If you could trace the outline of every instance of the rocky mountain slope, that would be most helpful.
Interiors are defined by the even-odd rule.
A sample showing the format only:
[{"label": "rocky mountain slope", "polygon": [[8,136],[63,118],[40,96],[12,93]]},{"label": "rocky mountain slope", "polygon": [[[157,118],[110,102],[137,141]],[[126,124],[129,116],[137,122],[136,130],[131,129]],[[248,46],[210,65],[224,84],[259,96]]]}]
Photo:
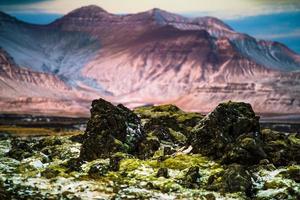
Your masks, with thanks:
[{"label": "rocky mountain slope", "polygon": [[[260,41],[246,34],[238,33],[218,19],[210,17],[188,18],[158,9],[134,14],[122,15],[112,14],[96,6],[88,6],[77,9],[48,25],[42,26],[27,24],[0,12],[0,44],[14,59],[17,64],[31,70],[54,75],[75,93],[80,96],[80,100],[71,96],[67,97],[75,104],[98,96],[133,107],[141,105],[152,104],[173,103],[185,110],[207,112],[212,110],[219,102],[231,99],[245,101],[251,103],[256,111],[262,113],[300,113],[300,89],[299,85],[300,77],[300,56],[296,54],[280,43],[268,41]],[[88,113],[88,106],[84,107],[83,112]]]},{"label": "rocky mountain slope", "polygon": [[[49,115],[83,115],[86,113],[81,110],[84,110],[86,106],[85,104],[86,98],[82,98],[78,92],[74,90],[58,77],[54,75],[42,72],[35,72],[29,69],[18,66],[10,56],[2,49],[0,49],[0,91],[1,95],[0,100],[0,112],[23,112],[31,114],[43,113]],[[85,91],[88,98],[89,91]],[[62,113],[63,109],[66,111]]]}]

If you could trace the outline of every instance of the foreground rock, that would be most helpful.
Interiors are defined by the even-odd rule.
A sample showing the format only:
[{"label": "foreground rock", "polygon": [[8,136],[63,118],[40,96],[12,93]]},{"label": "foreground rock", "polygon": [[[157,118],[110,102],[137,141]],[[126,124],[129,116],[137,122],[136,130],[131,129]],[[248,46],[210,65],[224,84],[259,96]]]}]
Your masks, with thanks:
[{"label": "foreground rock", "polygon": [[141,122],[137,115],[127,108],[122,105],[115,106],[112,104],[102,99],[92,101],[91,117],[88,122],[87,127],[85,132],[80,154],[80,159],[85,160],[93,160],[99,158],[106,158],[116,152],[133,153],[137,152],[138,145],[144,137],[144,133],[142,129]]},{"label": "foreground rock", "polygon": [[257,163],[260,159],[265,158],[265,154],[261,147],[260,134],[259,117],[255,115],[250,104],[239,102],[227,102],[219,105],[216,109],[201,120],[197,126],[192,131],[189,138],[189,143],[192,145],[194,153],[199,153],[216,158],[220,158],[224,157],[225,162],[230,163],[236,162],[244,164],[250,164]]},{"label": "foreground rock", "polygon": [[176,147],[186,145],[188,135],[191,130],[203,119],[203,115],[196,113],[188,113],[184,112],[177,107],[173,105],[162,105],[158,106],[153,106],[141,107],[134,110],[134,111],[142,120],[144,129],[146,134],[146,138],[141,144],[139,150],[139,154],[141,158],[148,158],[153,156],[155,152],[159,149],[163,149],[162,156],[169,155],[175,152]]},{"label": "foreground rock", "polygon": [[296,164],[300,164],[300,133],[296,133],[290,134],[282,133],[278,132],[267,129],[262,131],[262,136],[264,145],[263,146],[264,150],[268,155],[268,159],[277,166],[288,165]]}]

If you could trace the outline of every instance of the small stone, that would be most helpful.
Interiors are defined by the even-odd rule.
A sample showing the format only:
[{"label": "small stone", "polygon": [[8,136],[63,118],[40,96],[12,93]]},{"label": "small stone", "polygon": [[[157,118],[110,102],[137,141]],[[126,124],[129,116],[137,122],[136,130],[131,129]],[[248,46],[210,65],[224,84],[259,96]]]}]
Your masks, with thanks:
[{"label": "small stone", "polygon": [[60,172],[59,171],[54,169],[48,169],[50,168],[46,169],[42,172],[41,171],[41,176],[46,177],[44,178],[50,179],[55,177],[59,175]]},{"label": "small stone", "polygon": [[200,180],[201,176],[199,172],[199,167],[197,166],[193,166],[189,168],[185,176],[184,181],[185,185],[190,188],[197,188],[199,183],[200,183]]},{"label": "small stone", "polygon": [[163,154],[164,156],[169,155],[171,155],[176,152],[175,150],[168,146],[165,146],[163,149]]},{"label": "small stone", "polygon": [[169,178],[168,169],[166,168],[160,168],[157,173],[156,177],[160,177]]},{"label": "small stone", "polygon": [[270,161],[268,159],[264,159],[260,161],[259,164],[260,165],[266,165],[270,164]]},{"label": "small stone", "polygon": [[207,194],[204,196],[206,200],[216,200],[216,196],[215,198],[214,194],[210,193],[208,194]]},{"label": "small stone", "polygon": [[66,164],[64,164],[68,169],[69,172],[76,171],[81,171],[81,166],[84,162],[81,159],[77,158],[70,158],[72,159],[68,160]]},{"label": "small stone", "polygon": [[247,196],[251,196],[250,195],[252,191],[252,184],[251,177],[250,173],[246,170],[245,170],[243,166],[236,164],[231,164],[233,165],[229,165],[227,169],[225,171],[222,177],[223,189],[224,191],[229,192],[245,192]]},{"label": "small stone", "polygon": [[112,155],[110,159],[110,170],[115,171],[119,171],[120,165],[121,160],[125,158],[126,156],[124,154],[120,153],[115,153],[117,154]]},{"label": "small stone", "polygon": [[101,177],[107,174],[109,170],[109,167],[107,165],[100,163],[93,165],[88,172],[89,177],[96,179]]}]

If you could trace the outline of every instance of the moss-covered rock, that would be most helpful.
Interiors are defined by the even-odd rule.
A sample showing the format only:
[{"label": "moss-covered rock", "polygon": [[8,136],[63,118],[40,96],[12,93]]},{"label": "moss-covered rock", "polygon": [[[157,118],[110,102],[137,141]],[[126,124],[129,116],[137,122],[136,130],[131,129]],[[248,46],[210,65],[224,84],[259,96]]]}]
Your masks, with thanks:
[{"label": "moss-covered rock", "polygon": [[55,177],[59,175],[60,173],[60,171],[58,170],[53,169],[49,168],[45,169],[42,173],[41,171],[41,176],[46,177],[44,178],[50,179]]},{"label": "moss-covered rock", "polygon": [[7,156],[13,158],[17,160],[21,160],[29,157],[33,154],[32,145],[31,145],[29,140],[26,140],[15,138],[11,141],[11,148],[9,152],[8,151]]},{"label": "moss-covered rock", "polygon": [[70,159],[65,163],[62,164],[62,166],[67,168],[68,170],[68,172],[76,171],[80,171],[82,170],[81,167],[84,162],[84,161],[79,158],[72,158]]},{"label": "moss-covered rock", "polygon": [[294,180],[296,183],[300,183],[300,166],[289,166],[287,170],[280,173],[280,174],[282,177]]},{"label": "moss-covered rock", "polygon": [[158,150],[160,146],[160,142],[158,138],[155,136],[148,136],[139,144],[138,149],[138,153],[139,157],[143,159],[152,157],[157,150]]},{"label": "moss-covered rock", "polygon": [[267,156],[263,149],[263,144],[261,140],[257,137],[251,134],[244,134],[237,138],[235,143],[228,145],[225,149],[225,153],[222,158],[222,163],[228,164],[233,163],[239,163],[245,165],[249,165],[258,164],[258,162],[262,159],[268,158],[267,157]]},{"label": "moss-covered rock", "polygon": [[110,157],[109,162],[110,166],[110,170],[114,171],[118,171],[119,170],[121,161],[125,158],[128,158],[128,155],[125,154],[120,152],[118,152],[116,153]]},{"label": "moss-covered rock", "polygon": [[38,140],[37,139],[32,148],[39,151],[48,146],[62,145],[63,143],[58,137],[54,136],[55,137],[48,137],[42,138]]},{"label": "moss-covered rock", "polygon": [[298,133],[289,134],[270,130],[271,129],[264,129],[263,131],[262,129],[263,148],[267,155],[269,159],[274,165],[278,166],[282,166],[289,165],[295,163],[300,163],[300,154],[299,150],[300,146],[300,134]]},{"label": "moss-covered rock", "polygon": [[92,101],[91,117],[88,122],[86,130],[84,136],[84,140],[81,149],[80,154],[80,158],[84,160],[93,160],[99,158],[106,158],[113,154],[117,152],[133,153],[137,152],[138,145],[144,137],[144,133],[141,126],[141,122],[137,115],[127,108],[122,105],[115,106],[108,102],[102,99]]},{"label": "moss-covered rock", "polygon": [[93,165],[92,165],[89,170],[88,173],[89,177],[94,178],[92,179],[96,179],[102,177],[108,173],[109,169],[109,165],[107,165],[103,163],[97,163]]},{"label": "moss-covered rock", "polygon": [[235,164],[228,166],[228,167],[225,171],[222,177],[222,189],[227,192],[243,192],[250,196],[252,191],[252,182],[250,173],[242,166],[240,165]]},{"label": "moss-covered rock", "polygon": [[[189,138],[189,142],[193,147],[193,153],[201,153],[205,155],[211,156],[215,158],[219,158],[223,156],[225,149],[228,151],[231,148],[225,148],[230,144],[236,143],[238,137],[244,134],[249,134],[253,138],[258,138],[260,133],[259,118],[254,113],[250,104],[239,102],[232,102],[228,102],[219,104],[216,109],[209,114],[202,120],[199,123],[193,130]],[[252,148],[248,141],[241,141],[240,145],[247,144],[245,150],[248,151]],[[245,151],[240,153],[245,154]]]},{"label": "moss-covered rock", "polygon": [[6,200],[12,199],[11,195],[4,186],[4,185],[3,181],[0,180],[0,199],[3,200],[1,199]]},{"label": "moss-covered rock", "polygon": [[191,167],[190,167],[186,173],[184,178],[183,181],[184,185],[189,188],[199,188],[199,185],[201,176],[199,172],[199,167],[197,166],[193,166]]},{"label": "moss-covered rock", "polygon": [[177,107],[173,105],[161,105],[159,106],[153,106],[141,107],[134,110],[134,112],[138,114],[145,123],[144,124],[145,130],[148,135],[150,133],[156,136],[161,140],[169,141],[174,143],[183,145],[186,143],[187,137],[190,131],[203,117],[200,113],[188,113],[184,112]]},{"label": "moss-covered rock", "polygon": [[166,168],[159,168],[159,170],[157,172],[156,177],[160,177],[169,178],[169,176],[168,169]]}]

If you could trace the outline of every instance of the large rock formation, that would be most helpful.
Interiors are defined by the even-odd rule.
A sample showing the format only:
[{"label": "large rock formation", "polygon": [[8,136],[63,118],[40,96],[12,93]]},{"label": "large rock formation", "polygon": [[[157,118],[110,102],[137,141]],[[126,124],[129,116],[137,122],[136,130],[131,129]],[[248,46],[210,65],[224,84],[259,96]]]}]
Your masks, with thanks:
[{"label": "large rock formation", "polygon": [[103,158],[108,157],[114,153],[118,152],[133,153],[137,152],[138,145],[144,137],[144,133],[142,129],[141,122],[137,115],[127,108],[122,105],[115,106],[112,104],[102,99],[92,101],[91,117],[88,122],[86,130],[84,136],[84,140],[82,145],[80,154],[80,158],[84,160],[93,160],[99,158]]},{"label": "large rock formation", "polygon": [[226,103],[222,103],[216,107],[216,109],[205,117],[200,122],[192,131],[189,138],[189,142],[193,147],[193,152],[215,157],[216,158],[220,158],[224,153],[224,151],[228,145],[237,142],[237,138],[243,134],[251,134],[254,138],[260,134],[259,117],[256,116],[252,109],[250,104],[233,102],[228,102]]}]

